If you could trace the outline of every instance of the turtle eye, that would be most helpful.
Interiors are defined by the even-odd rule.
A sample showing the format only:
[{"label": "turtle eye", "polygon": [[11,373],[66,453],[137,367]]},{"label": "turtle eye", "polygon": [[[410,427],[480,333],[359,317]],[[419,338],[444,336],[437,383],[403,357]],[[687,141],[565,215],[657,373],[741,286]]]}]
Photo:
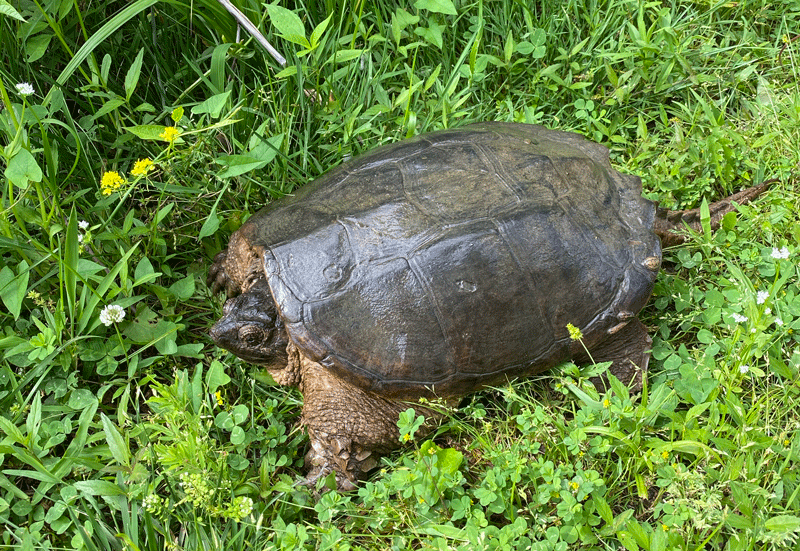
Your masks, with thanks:
[{"label": "turtle eye", "polygon": [[258,348],[263,344],[264,340],[263,332],[257,327],[250,325],[240,329],[239,334],[239,340],[250,348]]}]

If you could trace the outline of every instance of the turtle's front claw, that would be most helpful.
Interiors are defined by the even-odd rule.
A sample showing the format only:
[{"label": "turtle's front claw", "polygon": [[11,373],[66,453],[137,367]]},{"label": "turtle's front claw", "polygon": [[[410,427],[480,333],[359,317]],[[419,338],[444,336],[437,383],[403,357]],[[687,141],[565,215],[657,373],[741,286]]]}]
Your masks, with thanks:
[{"label": "turtle's front claw", "polygon": [[227,275],[225,269],[228,251],[224,250],[214,256],[213,262],[209,270],[206,282],[214,294],[218,293],[224,289],[228,298],[238,295],[239,290]]}]

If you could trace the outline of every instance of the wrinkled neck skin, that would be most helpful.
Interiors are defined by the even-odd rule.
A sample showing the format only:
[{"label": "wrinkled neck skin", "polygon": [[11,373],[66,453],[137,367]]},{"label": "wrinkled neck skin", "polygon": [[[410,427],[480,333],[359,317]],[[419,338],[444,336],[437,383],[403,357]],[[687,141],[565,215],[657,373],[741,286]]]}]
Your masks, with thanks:
[{"label": "wrinkled neck skin", "polygon": [[[247,291],[236,297],[228,299],[223,308],[223,316],[211,329],[210,336],[218,346],[227,350],[246,361],[263,366],[280,384],[290,384],[293,377],[290,373],[281,373],[292,369],[287,369],[288,360],[287,347],[289,340],[283,321],[278,312],[265,279],[261,278],[253,283]],[[284,383],[287,378],[290,382]]]}]

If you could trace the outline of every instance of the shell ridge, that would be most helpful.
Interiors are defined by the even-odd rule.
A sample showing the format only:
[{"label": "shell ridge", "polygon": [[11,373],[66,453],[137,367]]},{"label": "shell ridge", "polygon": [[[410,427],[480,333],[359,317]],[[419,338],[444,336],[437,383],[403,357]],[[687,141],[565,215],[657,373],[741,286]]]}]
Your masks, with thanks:
[{"label": "shell ridge", "polygon": [[414,255],[411,255],[402,257],[406,262],[411,273],[412,273],[423,290],[426,298],[431,305],[439,328],[446,342],[447,356],[446,363],[453,365],[456,372],[459,366],[455,365],[455,360],[453,354],[452,339],[445,322],[445,316],[440,304],[436,298],[435,293],[428,280],[424,276],[424,271],[416,260]]},{"label": "shell ridge", "polygon": [[[524,274],[524,278],[530,294],[535,296],[535,291],[537,287],[534,274],[528,269],[524,265],[513,239],[509,238],[505,225],[494,219],[494,222],[499,236],[507,248],[516,266],[520,273]],[[552,326],[552,322],[542,309],[541,304],[537,301],[533,301],[535,304],[536,309],[539,313],[539,319],[545,320],[548,325]]]},{"label": "shell ridge", "polygon": [[[475,143],[471,145],[483,163],[493,171],[496,180],[500,182],[516,199],[514,206],[518,205],[523,202],[523,193],[521,189],[517,184],[517,179],[510,176],[510,175],[503,165],[497,161],[497,155],[492,155],[490,150],[486,144],[482,143]],[[509,208],[508,204],[504,205],[496,205],[495,208]]]}]

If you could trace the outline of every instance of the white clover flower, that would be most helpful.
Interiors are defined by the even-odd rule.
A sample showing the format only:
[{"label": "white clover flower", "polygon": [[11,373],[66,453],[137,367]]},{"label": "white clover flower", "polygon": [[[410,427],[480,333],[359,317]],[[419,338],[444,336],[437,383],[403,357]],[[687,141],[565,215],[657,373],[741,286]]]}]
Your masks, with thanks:
[{"label": "white clover flower", "polygon": [[747,321],[748,319],[747,317],[737,313],[733,313],[732,316],[733,320],[737,323],[743,323]]},{"label": "white clover flower", "polygon": [[739,366],[739,370],[741,374],[745,374],[749,372],[749,366],[744,364]]},{"label": "white clover flower", "polygon": [[26,96],[33,95],[35,92],[33,87],[30,83],[26,82],[22,82],[15,85],[17,93],[21,96]]},{"label": "white clover flower", "polygon": [[100,314],[100,320],[105,326],[109,326],[114,323],[119,323],[125,318],[125,311],[121,306],[114,304],[104,307]]},{"label": "white clover flower", "polygon": [[83,230],[84,230],[88,229],[89,225],[88,221],[82,220],[78,223],[78,227]]},{"label": "white clover flower", "polygon": [[161,500],[159,496],[155,494],[149,494],[143,498],[142,503],[143,508],[149,512],[154,514],[158,510]]},{"label": "white clover flower", "polygon": [[766,301],[769,297],[769,293],[766,291],[758,291],[757,296],[757,304],[762,304],[766,302]]},{"label": "white clover flower", "polygon": [[771,254],[772,258],[777,259],[788,259],[790,253],[789,252],[788,248],[785,246],[780,249],[774,247]]}]

